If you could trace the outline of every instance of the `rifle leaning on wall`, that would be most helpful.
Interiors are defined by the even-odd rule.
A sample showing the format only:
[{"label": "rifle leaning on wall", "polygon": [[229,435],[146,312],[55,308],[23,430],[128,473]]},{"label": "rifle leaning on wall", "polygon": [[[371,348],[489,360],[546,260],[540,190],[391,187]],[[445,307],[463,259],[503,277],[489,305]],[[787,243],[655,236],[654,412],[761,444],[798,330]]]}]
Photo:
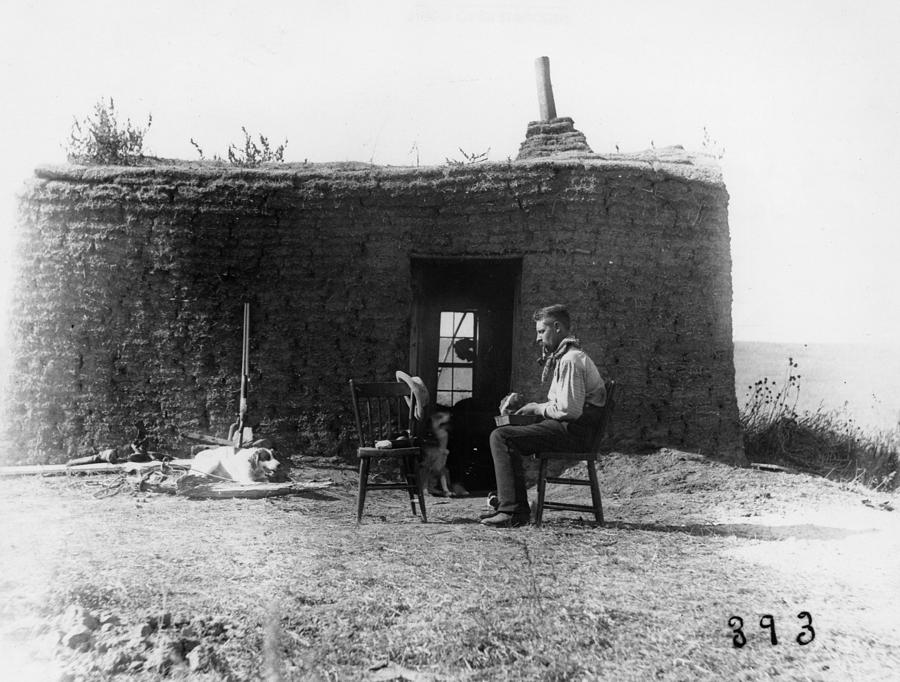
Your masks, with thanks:
[{"label": "rifle leaning on wall", "polygon": [[249,326],[250,304],[245,302],[244,307],[243,332],[241,382],[239,410],[238,421],[230,426],[228,440],[233,443],[235,432],[239,435],[235,446],[239,449],[244,445],[244,430],[247,419],[248,408],[247,393],[249,381]]}]

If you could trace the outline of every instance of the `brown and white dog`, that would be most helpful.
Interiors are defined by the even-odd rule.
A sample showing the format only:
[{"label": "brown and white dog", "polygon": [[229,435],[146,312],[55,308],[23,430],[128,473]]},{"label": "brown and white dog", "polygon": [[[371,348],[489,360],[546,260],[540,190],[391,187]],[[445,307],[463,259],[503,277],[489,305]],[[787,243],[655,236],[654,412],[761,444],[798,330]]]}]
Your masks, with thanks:
[{"label": "brown and white dog", "polygon": [[422,447],[423,454],[422,471],[423,481],[426,488],[430,493],[435,495],[450,496],[454,495],[449,486],[449,471],[446,465],[449,452],[448,447],[451,418],[450,412],[439,408],[430,417],[431,434],[435,441],[427,441]]},{"label": "brown and white dog", "polygon": [[249,484],[266,481],[280,466],[271,449],[261,447],[237,449],[231,446],[223,446],[200,451],[193,459],[190,474],[204,474],[215,480],[228,480],[244,484]]}]

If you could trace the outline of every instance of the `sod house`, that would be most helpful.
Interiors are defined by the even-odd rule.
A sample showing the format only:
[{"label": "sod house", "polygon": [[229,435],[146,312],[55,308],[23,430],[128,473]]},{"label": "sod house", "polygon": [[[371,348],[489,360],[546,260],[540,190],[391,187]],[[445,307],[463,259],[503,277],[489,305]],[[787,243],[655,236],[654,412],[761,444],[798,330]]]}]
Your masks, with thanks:
[{"label": "sod house", "polygon": [[471,486],[489,485],[491,466],[485,440],[501,397],[512,389],[539,399],[542,391],[531,314],[538,307],[562,301],[570,306],[577,335],[604,375],[619,383],[611,445],[621,448],[676,447],[736,462],[743,460],[734,385],[731,318],[731,267],[726,190],[712,158],[671,147],[637,154],[595,154],[570,120],[554,114],[529,126],[517,160],[430,167],[381,167],[365,164],[280,164],[248,170],[218,163],[152,161],[136,167],[68,166],[38,168],[20,199],[18,280],[12,317],[13,365],[6,393],[5,442],[13,444],[13,462],[57,462],[129,441],[144,432],[158,450],[184,453],[186,430],[225,435],[238,414],[244,301],[250,304],[250,419],[285,454],[352,456],[354,432],[347,380],[393,380],[396,369],[422,377],[436,401],[454,410],[453,468]]}]

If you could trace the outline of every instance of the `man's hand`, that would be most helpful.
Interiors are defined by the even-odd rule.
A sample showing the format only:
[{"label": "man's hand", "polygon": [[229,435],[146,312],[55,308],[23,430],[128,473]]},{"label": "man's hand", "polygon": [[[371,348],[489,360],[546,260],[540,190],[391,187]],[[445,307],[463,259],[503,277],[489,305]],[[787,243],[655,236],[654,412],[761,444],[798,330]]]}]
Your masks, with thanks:
[{"label": "man's hand", "polygon": [[531,402],[526,404],[515,412],[516,415],[527,415],[544,416],[542,411],[543,405],[538,403]]}]

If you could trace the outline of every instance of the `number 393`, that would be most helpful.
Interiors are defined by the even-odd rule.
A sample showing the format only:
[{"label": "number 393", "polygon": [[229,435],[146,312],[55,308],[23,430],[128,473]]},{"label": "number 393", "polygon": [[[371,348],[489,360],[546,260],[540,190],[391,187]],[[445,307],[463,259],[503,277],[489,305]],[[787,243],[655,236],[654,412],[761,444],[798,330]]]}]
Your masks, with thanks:
[{"label": "number 393", "polygon": [[[800,625],[800,630],[795,639],[799,645],[807,645],[815,639],[815,631],[812,624],[812,615],[806,611],[802,611],[796,617],[804,622]],[[733,616],[729,618],[728,624],[732,629],[732,640],[735,648],[741,648],[746,645],[747,639],[744,630],[744,620],[739,616]],[[769,631],[771,645],[778,645],[774,615],[766,614],[760,618],[760,628]]]}]

